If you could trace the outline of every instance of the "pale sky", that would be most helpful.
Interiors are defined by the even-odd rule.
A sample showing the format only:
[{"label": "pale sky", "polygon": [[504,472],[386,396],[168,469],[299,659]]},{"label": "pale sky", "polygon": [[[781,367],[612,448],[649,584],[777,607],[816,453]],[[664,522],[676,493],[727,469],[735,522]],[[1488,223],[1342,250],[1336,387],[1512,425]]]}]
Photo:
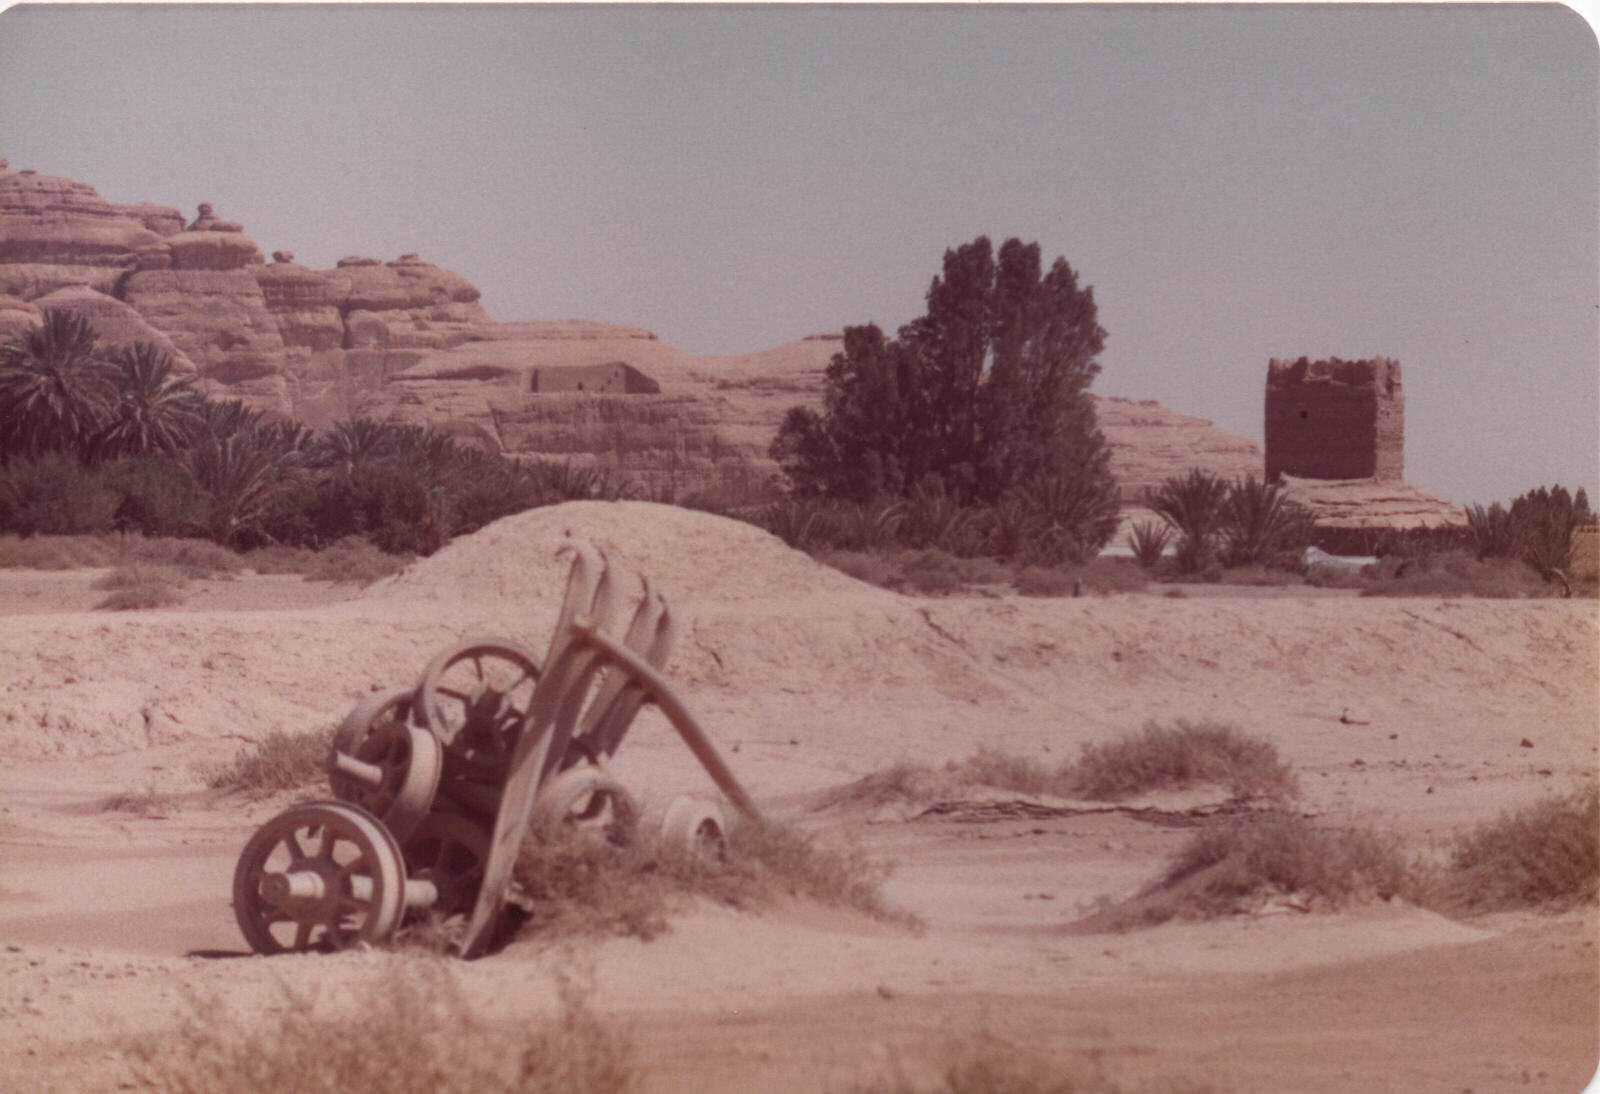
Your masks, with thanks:
[{"label": "pale sky", "polygon": [[1600,468],[1600,161],[1596,37],[1581,15],[1556,5],[1418,6],[363,6],[17,6],[0,13],[0,152],[12,166],[91,183],[110,201],[214,206],[260,245],[322,268],[349,254],[389,260],[412,250],[472,280],[496,319],[582,318],[640,325],[692,353],[744,353],[869,320],[891,331],[916,314],[945,249],[976,238],[1018,236],[1067,259],[1094,290],[1108,336],[1097,393],[1152,399],[1260,443],[1264,377],[1270,356],[1393,356],[1402,362],[1407,401],[1407,480],[1457,502],[1490,502],[1552,481],[1596,491]]}]

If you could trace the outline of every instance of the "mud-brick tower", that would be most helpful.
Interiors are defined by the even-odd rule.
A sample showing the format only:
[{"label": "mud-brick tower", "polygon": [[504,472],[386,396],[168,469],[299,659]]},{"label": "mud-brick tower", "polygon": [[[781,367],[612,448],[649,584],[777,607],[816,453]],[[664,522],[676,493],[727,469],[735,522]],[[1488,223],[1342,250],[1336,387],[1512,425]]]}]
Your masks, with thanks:
[{"label": "mud-brick tower", "polygon": [[1403,479],[1404,431],[1404,402],[1399,362],[1383,357],[1351,361],[1335,358],[1313,361],[1303,357],[1293,360],[1273,358],[1269,363],[1265,400],[1265,471],[1269,482],[1286,475],[1318,479],[1370,479],[1397,481]]}]

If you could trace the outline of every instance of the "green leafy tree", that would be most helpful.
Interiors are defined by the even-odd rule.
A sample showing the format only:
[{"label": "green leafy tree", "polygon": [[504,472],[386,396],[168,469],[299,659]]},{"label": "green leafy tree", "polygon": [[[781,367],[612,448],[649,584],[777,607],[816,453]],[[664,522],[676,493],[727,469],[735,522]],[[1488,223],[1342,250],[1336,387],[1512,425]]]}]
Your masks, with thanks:
[{"label": "green leafy tree", "polygon": [[35,456],[48,452],[66,451],[82,456],[110,417],[116,398],[115,371],[102,356],[95,332],[81,315],[53,308],[44,312],[38,324],[16,335],[0,349],[0,457]]},{"label": "green leafy tree", "polygon": [[889,339],[875,324],[845,328],[843,349],[828,366],[822,413],[801,406],[788,411],[771,450],[799,494],[865,500],[882,494],[907,497],[926,480],[935,479],[960,500],[995,503],[1010,490],[1053,475],[1090,485],[1093,493],[1114,499],[1108,451],[1086,391],[1099,368],[1095,358],[1105,344],[1091,289],[1078,286],[1077,275],[1063,258],[1042,271],[1038,246],[1010,239],[996,253],[986,237],[947,252],[926,296],[927,311]]}]

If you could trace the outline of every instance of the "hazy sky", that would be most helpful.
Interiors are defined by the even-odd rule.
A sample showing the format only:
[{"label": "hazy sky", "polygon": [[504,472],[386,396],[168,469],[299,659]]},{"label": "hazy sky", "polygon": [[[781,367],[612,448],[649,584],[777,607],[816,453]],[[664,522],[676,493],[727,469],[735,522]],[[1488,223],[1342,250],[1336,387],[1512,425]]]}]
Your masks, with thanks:
[{"label": "hazy sky", "polygon": [[1067,259],[1094,288],[1108,339],[1096,392],[1157,400],[1260,442],[1264,377],[1269,356],[1395,356],[1405,369],[1408,480],[1459,502],[1498,500],[1553,480],[1595,491],[1600,469],[1600,161],[1596,38],[1582,18],[1562,6],[1160,7],[70,6],[17,6],[0,13],[0,152],[12,165],[91,183],[110,201],[214,206],[261,245],[323,268],[350,254],[389,260],[412,250],[471,279],[498,320],[573,317],[636,324],[691,352],[746,352],[867,320],[891,330],[915,315],[945,249],[977,237],[1019,236]]}]

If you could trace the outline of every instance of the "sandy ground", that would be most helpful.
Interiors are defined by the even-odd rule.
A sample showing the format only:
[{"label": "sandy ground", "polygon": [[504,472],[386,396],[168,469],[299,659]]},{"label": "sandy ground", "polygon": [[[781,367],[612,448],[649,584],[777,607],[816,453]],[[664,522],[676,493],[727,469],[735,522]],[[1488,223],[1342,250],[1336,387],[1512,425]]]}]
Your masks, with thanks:
[{"label": "sandy ground", "polygon": [[[542,649],[558,606],[563,566],[554,553],[568,535],[599,541],[625,571],[647,573],[672,601],[679,637],[668,674],[765,810],[830,840],[852,841],[896,863],[888,896],[927,921],[922,934],[798,902],[757,915],[707,905],[682,915],[665,937],[554,948],[533,941],[453,970],[475,1010],[511,1024],[554,1012],[558,973],[593,981],[592,1005],[637,1043],[649,1091],[836,1091],[896,1071],[927,1078],[951,1045],[987,1031],[1072,1068],[1092,1066],[1134,1087],[1178,1080],[1243,1091],[1582,1091],[1600,1060],[1600,919],[1594,910],[1453,920],[1397,903],[1317,915],[1287,911],[1108,936],[1065,929],[1098,899],[1130,896],[1190,835],[1181,815],[1027,815],[995,808],[919,820],[904,810],[814,810],[817,793],[903,759],[938,764],[987,744],[1052,762],[1153,720],[1220,718],[1271,741],[1300,774],[1303,810],[1323,823],[1375,825],[1432,854],[1457,831],[1594,775],[1600,764],[1600,628],[1593,602],[1393,600],[1284,596],[915,599],[865,586],[818,565],[754,529],[688,511],[627,503],[569,505],[510,518],[365,591],[271,576],[198,584],[180,610],[95,613],[91,574],[0,573],[0,1090],[28,1091],[141,1089],[119,1039],[169,1028],[196,995],[245,1009],[270,1006],[278,984],[334,993],[411,959],[381,952],[232,960],[245,949],[227,901],[233,863],[252,830],[294,798],[245,803],[204,790],[203,771],[270,732],[328,725],[372,687],[410,684],[436,649],[469,633],[505,634]],[[660,718],[647,711],[617,758],[622,780],[646,799],[710,785]],[[109,796],[149,790],[173,797],[155,816],[104,810]]]}]

